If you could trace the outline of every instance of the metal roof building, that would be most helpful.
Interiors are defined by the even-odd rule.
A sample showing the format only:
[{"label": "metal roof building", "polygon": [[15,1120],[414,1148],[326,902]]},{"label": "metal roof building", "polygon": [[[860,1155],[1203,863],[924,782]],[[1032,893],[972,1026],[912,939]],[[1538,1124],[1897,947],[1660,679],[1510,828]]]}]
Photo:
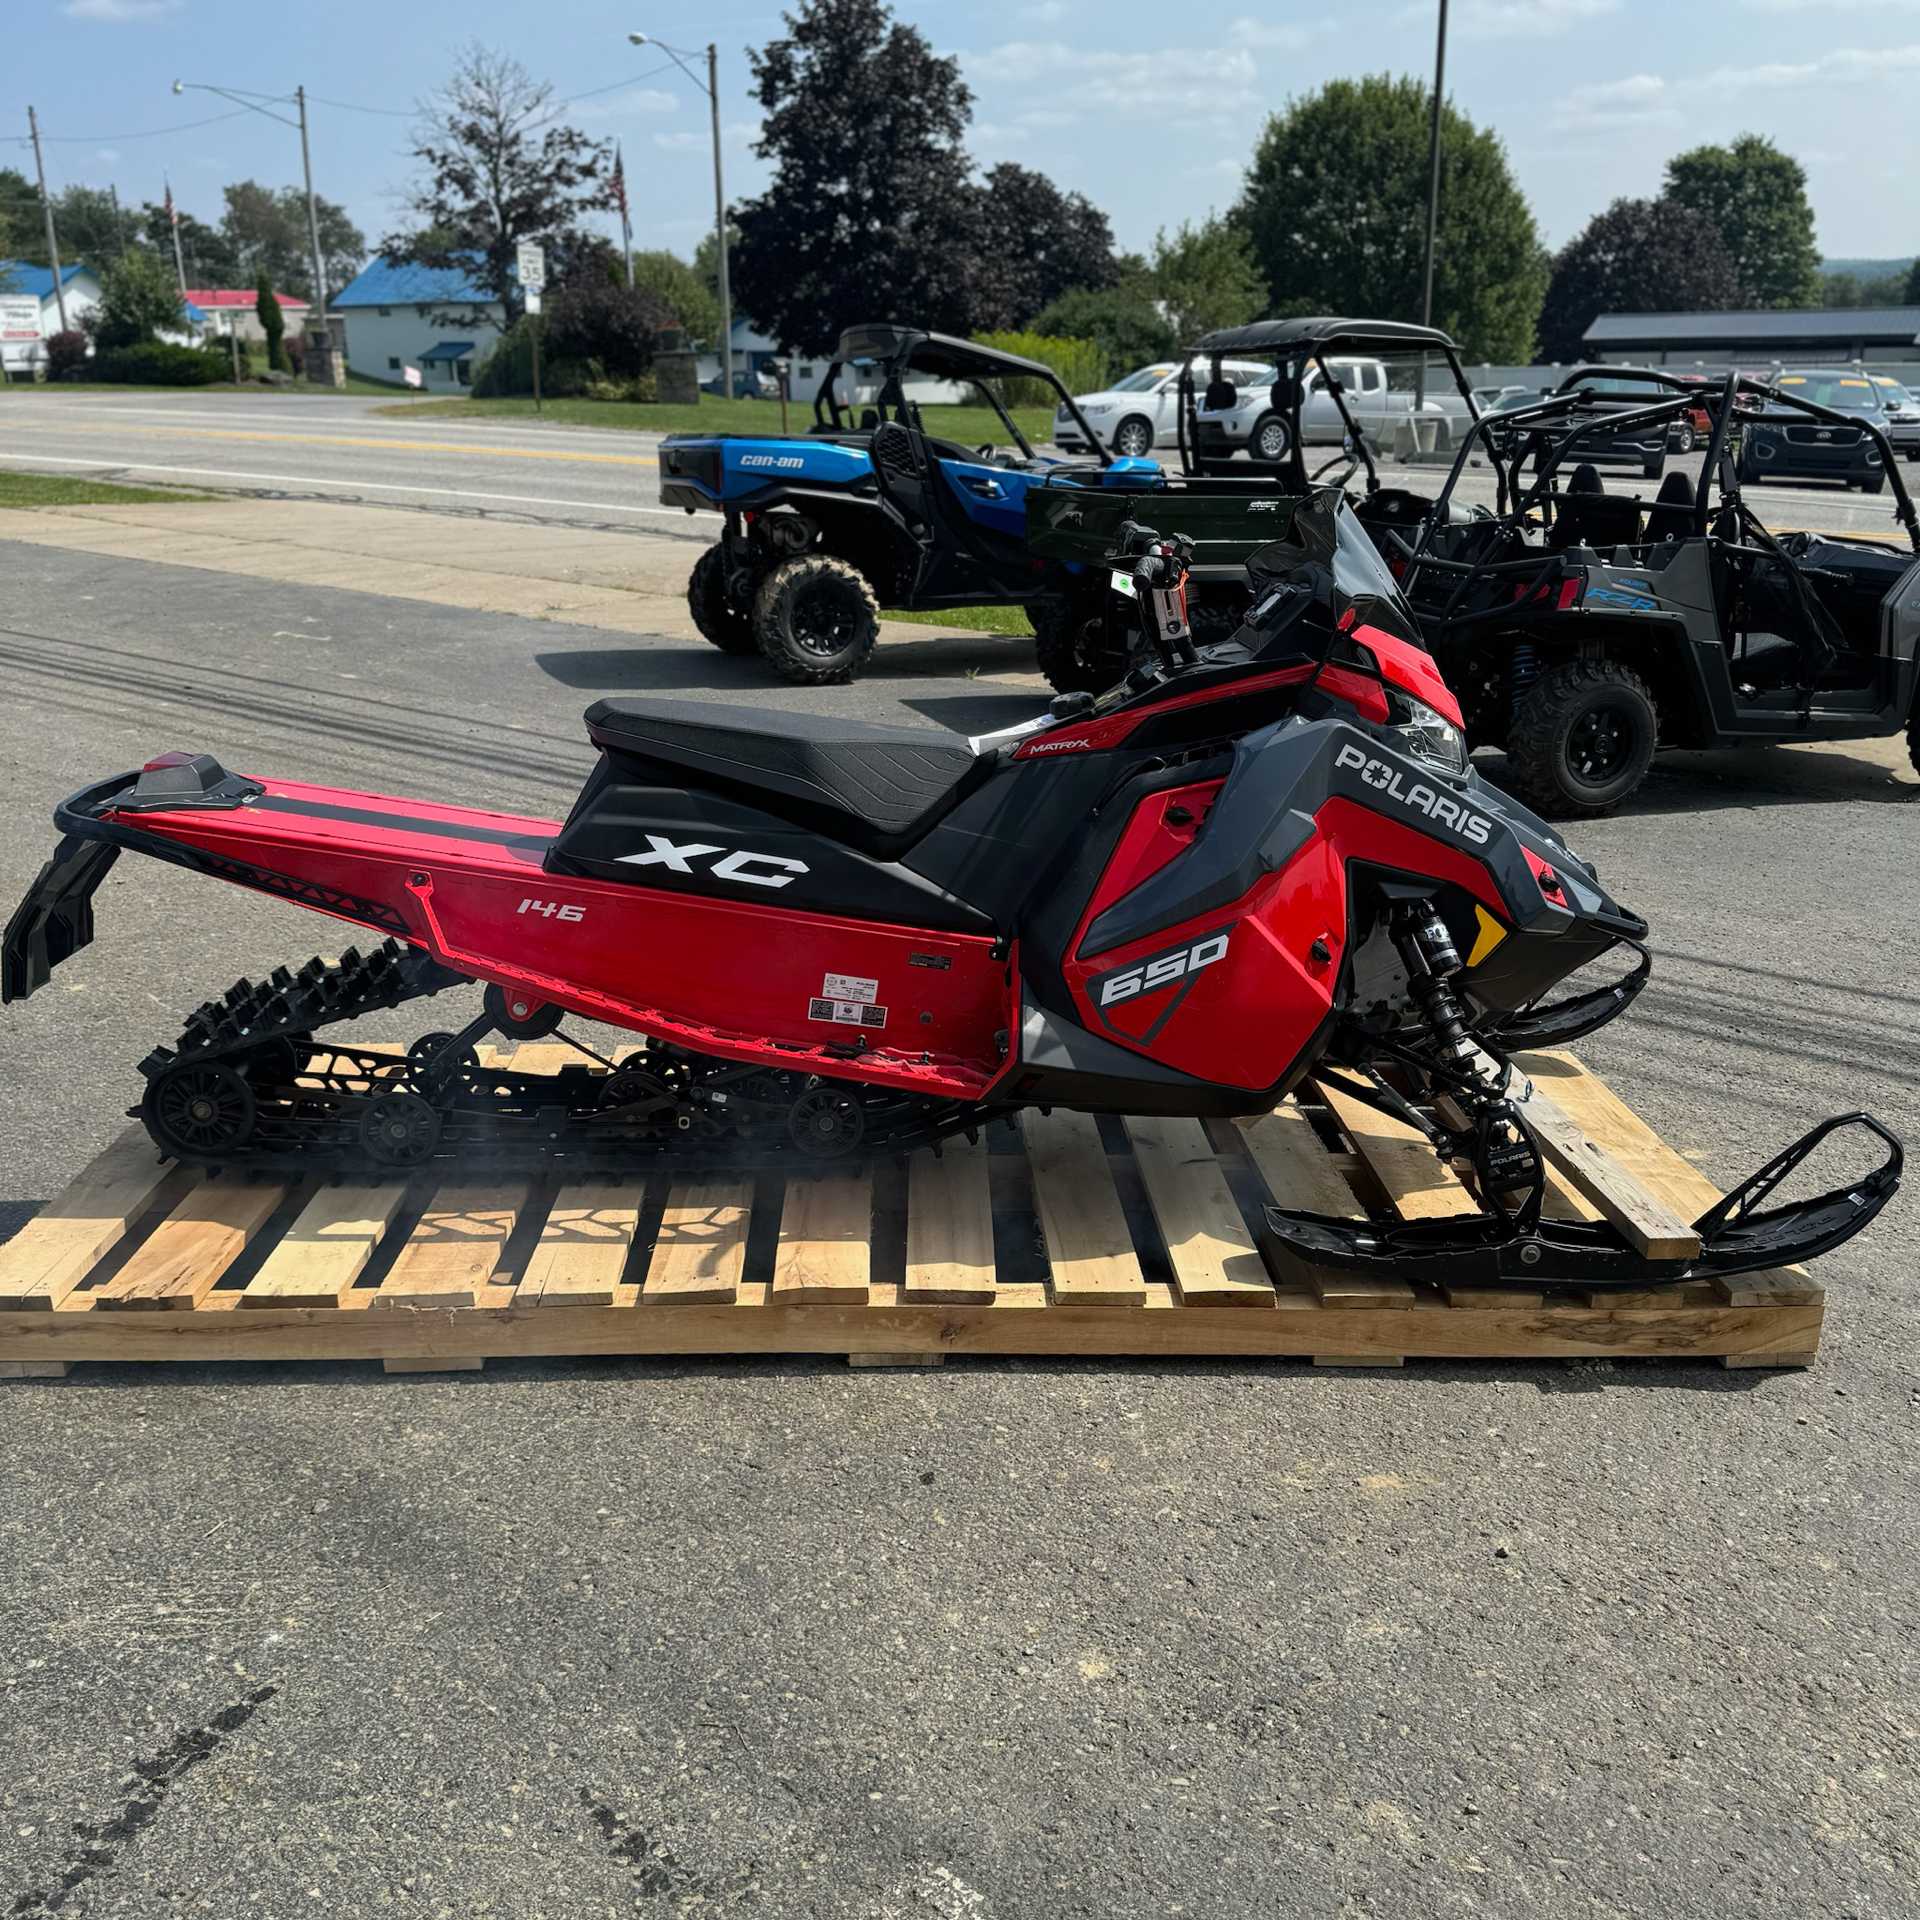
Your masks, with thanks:
[{"label": "metal roof building", "polygon": [[1730,311],[1721,312],[1602,314],[1586,330],[1583,343],[1596,360],[1630,361],[1646,364],[1842,363],[1909,364],[1920,362],[1920,306],[1894,308]]}]

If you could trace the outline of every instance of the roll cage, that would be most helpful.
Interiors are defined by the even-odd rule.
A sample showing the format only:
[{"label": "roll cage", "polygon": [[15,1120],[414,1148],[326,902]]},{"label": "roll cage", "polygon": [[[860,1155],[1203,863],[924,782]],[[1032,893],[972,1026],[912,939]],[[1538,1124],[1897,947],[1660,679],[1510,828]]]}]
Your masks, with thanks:
[{"label": "roll cage", "polygon": [[[1520,609],[1553,599],[1554,590],[1580,563],[1564,548],[1528,549],[1517,559],[1453,559],[1432,552],[1435,537],[1449,525],[1449,504],[1476,446],[1481,446],[1496,478],[1496,520],[1523,538],[1529,515],[1547,502],[1579,497],[1561,494],[1554,482],[1582,443],[1669,421],[1705,408],[1712,423],[1698,487],[1681,537],[1706,538],[1711,528],[1735,553],[1750,546],[1786,566],[1816,630],[1831,624],[1804,588],[1799,568],[1741,497],[1735,427],[1808,417],[1859,429],[1875,439],[1896,498],[1895,514],[1913,550],[1920,554],[1920,521],[1883,430],[1868,422],[1731,371],[1715,390],[1654,370],[1591,365],[1577,369],[1543,400],[1505,413],[1476,418],[1462,440],[1445,483],[1411,544],[1391,529],[1382,530],[1404,559],[1403,590],[1418,605],[1425,576],[1453,582],[1452,590],[1432,613],[1446,633],[1483,621],[1510,620]],[[1593,390],[1599,379],[1631,381],[1660,391],[1649,404]],[[1471,607],[1477,587],[1510,585],[1515,591],[1491,607]],[[1520,484],[1529,459],[1536,467],[1530,485]]]},{"label": "roll cage", "polygon": [[[1257,354],[1274,357],[1280,370],[1271,390],[1271,405],[1289,422],[1289,448],[1280,465],[1278,483],[1282,491],[1302,495],[1321,482],[1321,476],[1345,457],[1348,464],[1336,484],[1342,484],[1364,463],[1369,495],[1381,487],[1370,444],[1347,406],[1344,388],[1328,363],[1337,356],[1406,354],[1411,351],[1440,354],[1450,371],[1471,423],[1482,418],[1454,343],[1443,331],[1407,323],[1321,317],[1263,321],[1205,334],[1189,348],[1180,375],[1177,429],[1182,468],[1190,475],[1202,471],[1194,366],[1204,360],[1210,373],[1202,399],[1219,406],[1232,405],[1233,392],[1215,399],[1222,387],[1233,388],[1222,373],[1225,360]],[[1318,366],[1323,390],[1332,398],[1346,430],[1347,446],[1309,474],[1300,419],[1307,373]]]},{"label": "roll cage", "polygon": [[[1008,377],[1036,379],[1053,388],[1103,468],[1114,458],[1100,442],[1054,370],[1046,364],[963,339],[901,326],[874,323],[846,329],[814,399],[814,435],[843,437],[893,420],[930,439],[935,438],[923,422],[919,405],[905,393],[904,378],[910,372],[973,385],[984,397],[1024,459],[1031,461],[1037,457],[1017,425],[994,381]],[[844,368],[861,362],[878,364],[882,383],[869,408],[874,420],[856,419],[852,405],[843,405],[837,388]]]}]

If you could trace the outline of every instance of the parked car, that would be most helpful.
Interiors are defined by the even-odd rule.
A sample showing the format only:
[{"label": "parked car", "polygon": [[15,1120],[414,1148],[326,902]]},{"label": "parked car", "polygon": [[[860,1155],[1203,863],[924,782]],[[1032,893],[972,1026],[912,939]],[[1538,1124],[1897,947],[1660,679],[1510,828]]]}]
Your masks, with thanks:
[{"label": "parked car", "polygon": [[1920,462],[1920,397],[1888,375],[1870,375],[1873,385],[1881,400],[1887,438],[1894,450],[1910,462]]},{"label": "parked car", "polygon": [[[1489,442],[1519,462],[1532,458],[1536,466],[1571,433],[1578,432],[1580,461],[1593,465],[1637,466],[1647,478],[1661,476],[1676,424],[1684,421],[1691,431],[1691,412],[1672,408],[1656,419],[1632,418],[1611,432],[1605,425],[1610,416],[1643,416],[1649,404],[1669,398],[1674,386],[1668,377],[1636,369],[1608,370],[1578,368],[1557,387],[1544,394],[1516,395],[1490,416],[1497,423],[1512,416],[1512,427],[1493,426]],[[1550,401],[1566,403],[1537,413],[1533,410]]]},{"label": "parked car", "polygon": [[[1387,448],[1398,426],[1413,417],[1415,397],[1411,389],[1393,387],[1385,360],[1368,356],[1330,356],[1309,366],[1301,377],[1299,424],[1304,445],[1341,446],[1348,437],[1348,419],[1376,448]],[[1291,450],[1291,431],[1285,411],[1275,405],[1272,391],[1278,368],[1261,363],[1248,372],[1237,363],[1221,360],[1217,372],[1209,362],[1205,382],[1194,376],[1200,395],[1195,415],[1200,453],[1209,460],[1230,459],[1241,452],[1258,465],[1278,466]],[[1436,398],[1429,398],[1422,412],[1435,420],[1435,448],[1446,449],[1453,437],[1450,413]],[[1329,376],[1338,382],[1345,415],[1330,388]]]},{"label": "parked car", "polygon": [[[1141,367],[1101,392],[1075,396],[1075,404],[1092,429],[1112,452],[1123,457],[1146,457],[1158,446],[1177,444],[1180,362],[1176,360]],[[1053,443],[1064,452],[1092,452],[1070,410],[1064,404],[1056,411],[1053,427]],[[1235,363],[1227,377],[1242,381],[1271,381],[1271,369],[1257,363]]]},{"label": "parked car", "polygon": [[1888,425],[1881,396],[1868,375],[1858,370],[1785,370],[1771,382],[1782,393],[1860,420],[1861,425],[1761,416],[1748,423],[1743,438],[1738,477],[1746,484],[1777,479],[1831,479],[1868,493],[1879,493],[1885,485],[1884,459],[1873,434],[1862,429],[1869,425],[1885,435]]}]

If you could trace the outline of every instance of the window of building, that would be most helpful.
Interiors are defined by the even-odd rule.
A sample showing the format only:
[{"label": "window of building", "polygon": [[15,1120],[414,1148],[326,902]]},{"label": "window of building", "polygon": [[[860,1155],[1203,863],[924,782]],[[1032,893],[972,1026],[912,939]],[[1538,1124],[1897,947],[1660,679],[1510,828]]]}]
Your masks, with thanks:
[{"label": "window of building", "polygon": [[390,370],[401,370],[401,359],[397,356],[389,356],[388,361],[388,366]]},{"label": "window of building", "polygon": [[382,306],[377,309],[379,317],[391,317],[392,309],[386,306]]}]

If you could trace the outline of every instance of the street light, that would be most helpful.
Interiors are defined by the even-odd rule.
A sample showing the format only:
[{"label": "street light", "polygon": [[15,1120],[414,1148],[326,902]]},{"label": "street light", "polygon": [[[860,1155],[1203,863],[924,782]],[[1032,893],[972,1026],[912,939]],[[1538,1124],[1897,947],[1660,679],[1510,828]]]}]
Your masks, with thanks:
[{"label": "street light", "polygon": [[[316,299],[315,310],[323,329],[326,321],[327,289],[317,223],[317,212],[312,178],[304,86],[297,87],[294,96],[270,96],[175,79],[171,90],[177,97],[190,90],[212,92],[243,107],[260,112],[284,125],[297,126],[301,140],[312,266]],[[296,103],[298,116],[295,121],[272,111],[268,103]]]},{"label": "street light", "polygon": [[731,346],[731,309],[725,203],[722,175],[721,131],[717,87],[717,49],[711,42],[706,50],[707,76],[705,82],[685,61],[699,58],[696,50],[677,49],[636,30],[627,36],[633,46],[652,45],[668,55],[695,84],[708,94],[711,106],[716,200],[716,237],[722,333],[720,345],[723,395],[733,398],[733,366]]}]

